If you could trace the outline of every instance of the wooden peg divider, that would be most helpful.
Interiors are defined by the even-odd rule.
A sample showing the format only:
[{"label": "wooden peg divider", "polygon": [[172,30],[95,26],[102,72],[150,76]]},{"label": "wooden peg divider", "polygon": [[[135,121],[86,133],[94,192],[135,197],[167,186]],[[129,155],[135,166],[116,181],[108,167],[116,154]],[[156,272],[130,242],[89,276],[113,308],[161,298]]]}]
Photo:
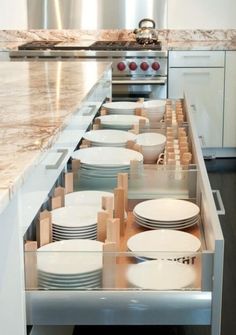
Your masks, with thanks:
[{"label": "wooden peg divider", "polygon": [[106,240],[107,236],[107,222],[109,217],[109,213],[106,211],[100,211],[102,212],[98,212],[97,217],[97,240],[103,242]]},{"label": "wooden peg divider", "polygon": [[41,212],[39,218],[39,219],[36,224],[36,237],[38,245],[38,247],[48,244],[52,242],[52,231],[51,214],[49,211],[45,210],[46,211]]},{"label": "wooden peg divider", "polygon": [[144,101],[144,98],[142,96],[140,99],[139,97],[137,101],[141,103],[145,102]]},{"label": "wooden peg divider", "polygon": [[146,124],[146,120],[144,119],[140,119],[139,122],[139,129],[141,129],[145,128]]},{"label": "wooden peg divider", "polygon": [[109,242],[114,242],[116,245],[116,251],[120,250],[119,249],[120,243],[120,219],[118,218],[108,218],[107,223],[107,236],[106,241]]},{"label": "wooden peg divider", "polygon": [[140,165],[141,163],[137,160],[131,160],[130,163],[130,175],[135,176],[137,177],[139,174]]},{"label": "wooden peg divider", "polygon": [[131,140],[128,140],[126,143],[126,148],[129,149],[133,149],[133,148],[135,144],[135,142]]},{"label": "wooden peg divider", "polygon": [[108,112],[105,108],[101,108],[100,113],[101,116],[109,114],[108,113]]},{"label": "wooden peg divider", "polygon": [[120,232],[122,236],[124,236],[125,230],[125,193],[123,188],[122,187],[118,187],[114,189],[114,218],[118,218],[119,219],[120,227]]},{"label": "wooden peg divider", "polygon": [[84,149],[89,148],[89,145],[85,144],[81,144],[79,148],[80,149]]},{"label": "wooden peg divider", "polygon": [[114,197],[112,196],[103,196],[102,199],[102,209],[106,211],[107,211],[107,212],[109,216],[107,217],[112,218],[113,218],[114,202]]},{"label": "wooden peg divider", "polygon": [[55,188],[53,197],[51,199],[51,208],[52,210],[58,208],[64,207],[65,205],[65,189],[63,187],[59,186],[60,187]]},{"label": "wooden peg divider", "polygon": [[119,173],[117,178],[117,186],[118,188],[122,188],[124,191],[124,201],[125,211],[128,212],[128,173]]},{"label": "wooden peg divider", "polygon": [[25,258],[24,256],[25,262],[25,281],[26,289],[37,289],[38,287],[37,267],[37,253],[36,255],[37,249],[37,241],[25,241],[24,247],[25,253]]},{"label": "wooden peg divider", "polygon": [[116,254],[117,248],[116,243],[107,241],[103,244],[103,265],[102,284],[103,288],[107,289],[116,287],[115,286],[116,280]]},{"label": "wooden peg divider", "polygon": [[92,129],[93,130],[99,130],[101,128],[100,125],[101,124],[93,124]]},{"label": "wooden peg divider", "polygon": [[140,145],[136,143],[135,143],[132,149],[138,152],[142,153],[142,149],[141,145]]},{"label": "wooden peg divider", "polygon": [[74,186],[73,185],[73,174],[72,172],[68,172],[64,174],[64,178],[65,190],[65,194],[72,193],[73,191]]},{"label": "wooden peg divider", "polygon": [[81,164],[80,160],[74,159],[72,159],[72,171],[74,175],[78,173],[78,171],[80,168],[80,162]]},{"label": "wooden peg divider", "polygon": [[84,139],[82,141],[82,145],[92,146],[91,145],[91,141]]},{"label": "wooden peg divider", "polygon": [[95,118],[94,123],[98,125],[100,125],[101,124],[101,120],[99,118]]}]

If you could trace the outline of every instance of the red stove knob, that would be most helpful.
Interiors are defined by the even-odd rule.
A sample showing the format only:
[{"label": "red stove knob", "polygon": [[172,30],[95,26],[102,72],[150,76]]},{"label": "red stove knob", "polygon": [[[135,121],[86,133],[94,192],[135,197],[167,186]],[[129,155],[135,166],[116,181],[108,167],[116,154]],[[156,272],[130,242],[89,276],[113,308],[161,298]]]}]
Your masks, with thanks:
[{"label": "red stove knob", "polygon": [[144,71],[147,71],[149,67],[149,64],[147,62],[143,62],[140,64],[140,68]]},{"label": "red stove knob", "polygon": [[133,71],[137,69],[137,64],[134,62],[130,62],[129,67],[131,71]]},{"label": "red stove knob", "polygon": [[119,62],[117,65],[117,69],[120,71],[124,71],[126,68],[126,64],[123,62]]},{"label": "red stove knob", "polygon": [[160,64],[157,62],[153,62],[152,65],[152,69],[156,71],[158,71],[160,68]]}]

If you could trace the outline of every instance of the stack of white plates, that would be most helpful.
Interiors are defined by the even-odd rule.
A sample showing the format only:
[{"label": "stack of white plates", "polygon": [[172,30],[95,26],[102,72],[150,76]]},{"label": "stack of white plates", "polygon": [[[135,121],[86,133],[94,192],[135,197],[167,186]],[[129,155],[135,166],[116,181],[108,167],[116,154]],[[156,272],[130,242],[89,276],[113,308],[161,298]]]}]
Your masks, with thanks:
[{"label": "stack of white plates", "polygon": [[98,146],[117,147],[125,147],[127,141],[135,141],[136,139],[136,135],[130,132],[126,131],[110,129],[102,129],[100,130],[92,130],[84,134],[84,138],[89,141],[90,141],[92,146]]},{"label": "stack of white plates", "polygon": [[110,114],[123,114],[130,115],[135,114],[135,110],[139,108],[142,108],[142,103],[125,101],[117,101],[115,102],[110,102],[103,104],[103,108],[105,108],[108,112]]},{"label": "stack of white plates", "polygon": [[86,205],[82,204],[80,205],[72,206],[68,206],[56,209],[51,212],[52,218],[52,235],[53,241],[67,240],[72,239],[96,239],[97,235],[97,213],[101,210],[101,206],[95,205]]},{"label": "stack of white plates", "polygon": [[61,289],[92,288],[101,287],[102,275],[102,247],[103,243],[98,241],[85,240],[81,240],[70,240],[51,243],[39,248],[37,254],[37,263],[39,286],[46,289]]},{"label": "stack of white plates", "polygon": [[196,272],[193,266],[184,264],[178,262],[165,260],[152,260],[130,265],[127,272],[127,279],[129,283],[132,287],[136,287],[149,290],[178,290],[189,287],[193,287],[196,279]]},{"label": "stack of white plates", "polygon": [[190,201],[168,198],[161,198],[159,199],[155,199],[142,202],[135,206],[133,211],[135,220],[138,224],[147,228],[154,229],[162,228],[177,229],[182,229],[187,228],[194,225],[198,223],[200,210],[198,206]]},{"label": "stack of white plates", "polygon": [[72,154],[72,158],[80,160],[80,175],[83,179],[92,180],[95,178],[103,179],[104,183],[107,180],[113,180],[117,178],[117,174],[121,172],[129,172],[130,164],[131,160],[143,161],[143,155],[140,153],[130,149],[115,147],[89,147],[91,148],[81,149],[76,151]]},{"label": "stack of white plates", "polygon": [[201,241],[195,236],[189,233],[175,230],[163,229],[157,230],[152,230],[139,233],[133,236],[127,241],[127,245],[128,249],[134,253],[137,258],[148,259],[155,259],[159,258],[172,259],[176,259],[182,257],[187,257],[191,256],[200,249],[201,245]]},{"label": "stack of white plates", "polygon": [[145,124],[148,128],[149,124],[149,122],[148,118],[140,116],[134,115],[105,115],[103,116],[96,117],[98,118],[96,119],[100,119],[102,128],[117,129],[123,130],[127,130],[131,129],[133,125],[138,125],[140,120],[145,120]]}]

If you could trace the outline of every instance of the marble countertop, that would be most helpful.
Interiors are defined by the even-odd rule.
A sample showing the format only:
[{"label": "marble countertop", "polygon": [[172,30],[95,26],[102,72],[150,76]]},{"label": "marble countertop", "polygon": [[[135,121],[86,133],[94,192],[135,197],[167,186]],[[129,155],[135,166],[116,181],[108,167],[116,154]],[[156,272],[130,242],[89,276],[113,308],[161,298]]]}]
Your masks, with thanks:
[{"label": "marble countertop", "polygon": [[110,63],[96,62],[88,62],[0,62],[0,177],[0,209],[8,202],[17,187],[25,181],[27,174],[40,158],[43,152],[53,144],[61,130],[65,127],[72,116],[86,99],[87,95],[102,76],[104,72],[110,65]]},{"label": "marble countertop", "polygon": [[[180,40],[182,41],[174,40],[162,40],[162,46],[163,50],[172,50],[170,51],[177,50],[175,51],[182,50],[205,50],[214,51],[218,50],[225,51],[236,51],[236,39],[220,40],[215,40],[209,39],[211,40]],[[24,41],[17,41],[13,42],[0,42],[0,51],[6,51],[4,52],[14,51],[18,49],[18,46],[25,43]]]}]

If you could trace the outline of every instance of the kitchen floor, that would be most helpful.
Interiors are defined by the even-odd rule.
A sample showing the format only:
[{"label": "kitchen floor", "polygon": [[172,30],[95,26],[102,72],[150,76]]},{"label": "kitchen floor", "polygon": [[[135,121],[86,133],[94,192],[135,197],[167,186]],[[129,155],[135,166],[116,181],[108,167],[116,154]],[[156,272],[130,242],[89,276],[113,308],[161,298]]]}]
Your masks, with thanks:
[{"label": "kitchen floor", "polygon": [[[207,160],[205,161],[212,189],[216,189],[220,190],[226,213],[224,216],[220,216],[220,220],[223,233],[225,240],[224,269],[223,296],[222,311],[222,335],[234,335],[236,327],[236,319],[235,315],[236,309],[236,268],[235,264],[236,254],[236,159],[225,159]],[[143,326],[101,326],[97,327],[91,326],[76,326],[73,335],[82,335],[87,334],[89,330],[105,334],[109,334],[113,332],[115,327],[120,333],[128,331],[131,331],[136,333],[140,331],[148,334],[163,335],[210,335],[210,327],[206,326]]]}]

